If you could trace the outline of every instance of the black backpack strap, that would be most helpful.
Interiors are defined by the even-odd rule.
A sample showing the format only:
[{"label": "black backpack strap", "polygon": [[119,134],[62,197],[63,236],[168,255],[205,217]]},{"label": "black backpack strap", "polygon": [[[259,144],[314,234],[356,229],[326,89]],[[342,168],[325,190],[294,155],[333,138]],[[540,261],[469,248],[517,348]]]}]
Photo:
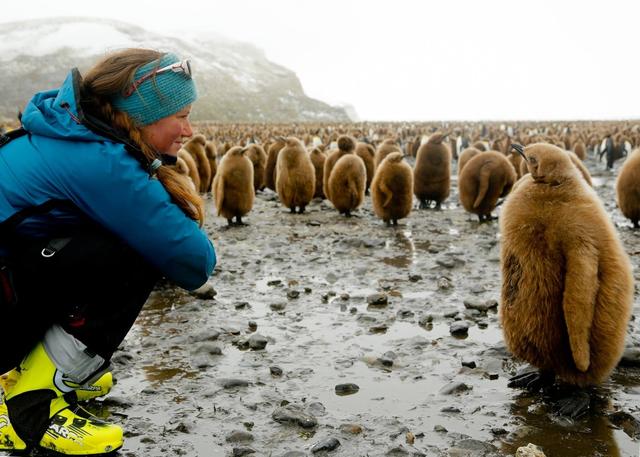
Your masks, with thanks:
[{"label": "black backpack strap", "polygon": [[28,133],[23,127],[19,127],[19,128],[0,134],[0,147],[4,146],[11,141],[15,139],[25,135]]},{"label": "black backpack strap", "polygon": [[35,215],[44,214],[56,208],[64,208],[75,207],[69,200],[53,199],[45,202],[39,205],[22,209],[0,223],[0,235],[5,236],[10,236],[15,228],[24,220]]}]

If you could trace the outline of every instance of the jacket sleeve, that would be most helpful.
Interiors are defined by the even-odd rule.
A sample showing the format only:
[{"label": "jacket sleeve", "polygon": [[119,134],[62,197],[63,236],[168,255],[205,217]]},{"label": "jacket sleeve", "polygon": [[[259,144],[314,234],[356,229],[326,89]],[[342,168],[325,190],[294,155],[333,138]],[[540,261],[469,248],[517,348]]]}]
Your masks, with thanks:
[{"label": "jacket sleeve", "polygon": [[185,289],[192,290],[204,285],[216,265],[216,257],[213,245],[202,229],[175,204],[162,184],[146,172],[135,159],[128,154],[120,144],[103,143],[99,151],[79,151],[74,156],[66,155],[68,162],[58,177],[60,185],[69,199],[90,217],[117,235],[163,273],[166,277]]}]

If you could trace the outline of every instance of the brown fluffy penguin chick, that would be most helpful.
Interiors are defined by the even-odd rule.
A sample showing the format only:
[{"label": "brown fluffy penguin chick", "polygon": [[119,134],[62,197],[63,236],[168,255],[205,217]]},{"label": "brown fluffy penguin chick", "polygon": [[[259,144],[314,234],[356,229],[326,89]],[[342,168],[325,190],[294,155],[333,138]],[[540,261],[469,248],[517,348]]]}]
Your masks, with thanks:
[{"label": "brown fluffy penguin chick", "polygon": [[267,159],[267,155],[262,146],[258,144],[251,144],[246,149],[245,155],[251,160],[254,168],[254,191],[263,190],[265,183],[265,174]]},{"label": "brown fluffy penguin chick", "polygon": [[265,177],[264,186],[276,192],[276,168],[277,158],[280,150],[284,147],[285,143],[282,139],[279,138],[269,147],[267,155],[267,161],[265,171]]},{"label": "brown fluffy penguin chick", "polygon": [[287,138],[285,146],[280,150],[277,161],[276,170],[276,188],[280,199],[284,206],[290,209],[291,213],[295,213],[297,207],[300,214],[304,213],[306,207],[313,198],[315,190],[315,169],[310,157],[301,141],[294,137]]},{"label": "brown fluffy penguin chick", "polygon": [[431,201],[435,201],[435,208],[439,209],[441,204],[449,195],[450,189],[451,157],[451,153],[448,146],[444,141],[445,137],[442,133],[435,133],[430,136],[428,141],[420,147],[418,151],[414,169],[414,194],[420,202],[420,209],[428,208]]},{"label": "brown fluffy penguin chick", "polygon": [[[522,178],[505,203],[500,217],[502,286],[500,318],[507,347],[517,357],[540,369],[542,373],[556,375],[566,383],[583,386],[601,383],[607,378],[620,359],[625,346],[625,337],[633,300],[633,280],[630,261],[600,200],[584,180],[563,150],[552,145],[537,143],[524,148],[531,174]],[[510,386],[529,386],[528,374],[514,377]]]},{"label": "brown fluffy penguin chick", "polygon": [[193,182],[190,176],[189,175],[189,167],[183,158],[177,157],[176,162],[175,166],[174,164],[174,169],[180,174],[184,176],[189,182],[191,186],[193,191],[197,191]]},{"label": "brown fluffy penguin chick", "polygon": [[[592,183],[591,176],[588,170],[582,161],[578,157],[575,153],[563,149],[568,156],[569,156],[572,163],[578,170],[585,181],[592,187]],[[523,176],[529,172],[528,166],[526,161],[521,158],[519,165],[519,177]]]},{"label": "brown fluffy penguin chick", "polygon": [[573,151],[579,159],[583,161],[585,160],[587,155],[585,143],[581,140],[579,140],[575,142],[573,147]]},{"label": "brown fluffy penguin chick", "polygon": [[400,147],[397,143],[395,139],[389,138],[381,142],[378,146],[375,152],[374,161],[374,169],[376,169],[385,157],[393,152],[402,152]]},{"label": "brown fluffy penguin chick", "polygon": [[356,146],[356,140],[350,136],[343,135],[338,138],[337,143],[338,149],[331,151],[328,155],[324,165],[323,174],[323,190],[325,197],[331,200],[330,188],[328,182],[333,168],[340,158],[348,154],[353,154]]},{"label": "brown fluffy penguin chick", "polygon": [[209,162],[207,158],[205,149],[206,141],[205,135],[197,134],[182,146],[192,155],[196,163],[200,182],[198,188],[199,192],[203,193],[208,191],[207,185],[211,179],[211,170]]},{"label": "brown fluffy penguin chick", "polygon": [[623,215],[632,221],[634,228],[640,228],[639,222],[640,220],[640,149],[636,149],[631,153],[622,166],[620,170],[616,185],[617,202]]},{"label": "brown fluffy penguin chick", "polygon": [[326,159],[326,154],[318,147],[314,147],[310,155],[311,160],[315,169],[315,185],[314,198],[325,198],[323,187],[323,176],[324,166]]},{"label": "brown fluffy penguin chick", "polygon": [[211,174],[210,179],[206,186],[206,190],[208,193],[211,189],[212,182],[214,178],[217,171],[217,163],[216,159],[217,155],[217,149],[214,141],[207,141],[205,145],[205,153],[210,166]]},{"label": "brown fluffy penguin chick", "polygon": [[180,158],[185,162],[188,167],[188,174],[195,187],[196,191],[199,191],[201,183],[196,162],[192,155],[188,151],[184,149],[180,149],[178,152],[178,158]]},{"label": "brown fluffy penguin chick", "polygon": [[[523,175],[523,170],[526,174],[526,164],[523,158],[519,153],[513,150],[506,156],[508,160],[512,165],[517,174],[517,180]],[[524,168],[523,166],[524,163]]]},{"label": "brown fluffy penguin chick", "polygon": [[468,161],[473,157],[483,152],[473,147],[469,147],[462,151],[459,157],[458,162],[458,168],[457,172],[459,177],[462,170]]},{"label": "brown fluffy penguin chick", "polygon": [[398,220],[406,217],[410,214],[413,204],[413,171],[409,165],[403,160],[403,154],[399,152],[395,152],[390,154],[382,161],[377,169],[371,185],[371,189],[372,203],[375,214],[379,217],[389,226],[392,221],[393,225],[397,225]]},{"label": "brown fluffy penguin chick", "polygon": [[365,165],[367,176],[365,194],[368,194],[375,171],[375,150],[372,145],[362,142],[358,142],[355,149],[355,154],[360,157],[363,161]]},{"label": "brown fluffy penguin chick", "polygon": [[212,190],[215,200],[218,215],[227,219],[229,225],[233,225],[233,219],[235,216],[237,225],[242,225],[242,216],[246,215],[252,208],[255,196],[253,174],[253,164],[244,154],[245,149],[237,146],[228,150],[220,162],[216,176],[213,182]]},{"label": "brown fluffy penguin chick", "polygon": [[498,199],[507,195],[513,186],[517,178],[517,174],[508,160],[502,153],[495,151],[488,151],[477,155],[467,162],[459,177],[458,183],[459,199],[466,211],[477,214],[480,222],[491,220],[491,212],[495,209]]},{"label": "brown fluffy penguin chick", "polygon": [[573,165],[577,168],[588,185],[592,187],[592,183],[591,176],[588,170],[582,161],[574,152],[567,150],[564,151],[568,154]]},{"label": "brown fluffy penguin chick", "polygon": [[329,178],[328,185],[330,199],[334,206],[340,213],[351,217],[351,212],[358,208],[362,203],[364,199],[366,180],[366,168],[362,159],[354,154],[346,154],[337,161],[333,169]]}]

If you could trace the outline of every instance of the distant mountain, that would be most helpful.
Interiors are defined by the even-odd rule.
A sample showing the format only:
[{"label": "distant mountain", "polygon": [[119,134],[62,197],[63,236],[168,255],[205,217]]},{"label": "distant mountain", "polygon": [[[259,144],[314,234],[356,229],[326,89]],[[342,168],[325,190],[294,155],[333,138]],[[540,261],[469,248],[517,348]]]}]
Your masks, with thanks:
[{"label": "distant mountain", "polygon": [[194,106],[192,119],[235,122],[350,121],[349,114],[341,107],[335,107],[306,96],[295,73],[266,59],[263,51],[250,44],[234,41],[218,36],[163,36],[126,23],[94,18],[57,18],[53,20],[35,20],[0,24],[0,63],[3,69],[0,73],[0,117],[13,118],[35,92],[58,87],[73,66],[85,71],[106,52],[127,47],[145,47],[173,52],[191,59],[199,92],[199,100]]}]

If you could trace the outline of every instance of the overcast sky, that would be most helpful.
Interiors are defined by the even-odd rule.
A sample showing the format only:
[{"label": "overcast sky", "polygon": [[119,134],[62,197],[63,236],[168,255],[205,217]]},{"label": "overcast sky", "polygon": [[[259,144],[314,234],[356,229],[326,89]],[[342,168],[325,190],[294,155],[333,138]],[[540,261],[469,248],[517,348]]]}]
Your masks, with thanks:
[{"label": "overcast sky", "polygon": [[519,0],[444,0],[428,1],[404,0],[177,0],[172,2],[156,0],[110,0],[103,2],[83,0],[19,0],[3,7],[0,22],[59,16],[88,16],[112,18],[133,23],[156,32],[177,32],[185,29],[215,32],[233,39],[251,42],[264,50],[268,58],[295,71],[308,95],[333,104],[342,102],[352,104],[362,120],[541,119],[593,119],[640,118],[640,77],[638,52],[640,48],[640,2],[623,0],[591,1]]}]

